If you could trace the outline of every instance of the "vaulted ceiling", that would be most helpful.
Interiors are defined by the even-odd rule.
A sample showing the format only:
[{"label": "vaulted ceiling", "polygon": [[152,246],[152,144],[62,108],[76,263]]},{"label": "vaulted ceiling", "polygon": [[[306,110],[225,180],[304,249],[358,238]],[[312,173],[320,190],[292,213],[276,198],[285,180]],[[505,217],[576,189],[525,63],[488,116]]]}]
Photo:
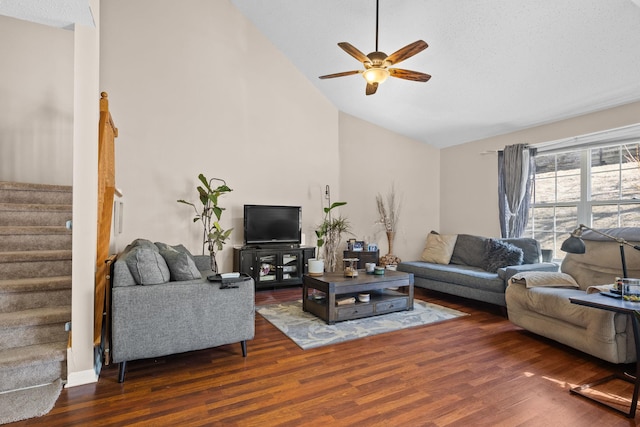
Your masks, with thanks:
[{"label": "vaulted ceiling", "polygon": [[[337,46],[338,42],[347,41],[366,54],[375,50],[376,0],[229,0],[308,78],[310,82],[340,110],[398,133],[438,147],[446,147],[539,125],[640,100],[640,0],[379,0],[379,49],[388,54],[420,38],[430,44],[427,49],[401,63],[397,67],[429,73],[433,77],[426,83],[390,78],[380,86],[375,95],[365,96],[365,82],[359,74],[321,81],[317,76],[362,68],[361,64]],[[93,25],[87,0],[0,0],[0,14],[65,28],[77,23]]]},{"label": "vaulted ceiling", "polygon": [[375,0],[230,0],[339,110],[439,148],[515,131],[640,100],[640,0],[379,0],[379,49],[388,54],[420,38],[430,44],[427,49],[397,66],[433,75],[430,81],[421,83],[391,78],[381,84],[375,95],[365,96],[365,82],[360,74],[321,81],[317,76],[362,68],[361,64],[337,46],[338,42],[349,42],[365,54],[375,50]]}]

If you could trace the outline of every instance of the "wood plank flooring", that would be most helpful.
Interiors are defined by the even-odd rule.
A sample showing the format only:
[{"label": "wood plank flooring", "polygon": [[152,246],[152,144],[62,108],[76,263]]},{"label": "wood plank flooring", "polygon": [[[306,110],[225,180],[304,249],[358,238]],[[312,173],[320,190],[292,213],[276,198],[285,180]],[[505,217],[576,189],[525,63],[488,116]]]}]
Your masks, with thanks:
[{"label": "wood plank flooring", "polygon": [[[248,358],[242,358],[239,344],[162,358],[129,362],[125,384],[117,384],[117,366],[104,367],[98,383],[65,389],[53,410],[46,416],[12,424],[18,426],[335,426],[633,426],[637,423],[610,409],[569,393],[569,388],[608,375],[615,366],[522,330],[512,325],[498,307],[417,289],[416,298],[464,311],[471,316],[305,351],[301,349],[260,316],[256,314],[256,338],[248,343]],[[300,287],[256,292],[256,305],[293,300],[300,297]],[[607,391],[630,399],[630,387],[621,382]]]}]

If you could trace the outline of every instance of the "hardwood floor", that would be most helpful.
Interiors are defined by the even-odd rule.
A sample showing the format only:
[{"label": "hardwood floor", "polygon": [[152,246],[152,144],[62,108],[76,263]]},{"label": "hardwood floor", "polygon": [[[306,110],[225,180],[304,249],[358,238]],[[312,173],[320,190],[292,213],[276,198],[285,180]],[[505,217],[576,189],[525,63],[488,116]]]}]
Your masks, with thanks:
[{"label": "hardwood floor", "polygon": [[[301,349],[260,316],[256,314],[256,338],[248,343],[248,358],[242,358],[239,344],[162,358],[129,362],[125,384],[117,384],[117,366],[104,367],[98,383],[65,389],[53,410],[47,416],[15,423],[10,426],[121,426],[125,425],[156,426],[316,426],[324,424],[334,426],[582,426],[586,425],[633,426],[637,423],[610,409],[568,392],[570,387],[607,375],[615,366],[524,331],[512,325],[497,307],[416,289],[417,298],[463,311],[471,315],[439,323],[413,328],[305,351]],[[299,299],[300,288],[256,292],[256,305]],[[621,382],[609,391],[630,397],[629,386]]]}]

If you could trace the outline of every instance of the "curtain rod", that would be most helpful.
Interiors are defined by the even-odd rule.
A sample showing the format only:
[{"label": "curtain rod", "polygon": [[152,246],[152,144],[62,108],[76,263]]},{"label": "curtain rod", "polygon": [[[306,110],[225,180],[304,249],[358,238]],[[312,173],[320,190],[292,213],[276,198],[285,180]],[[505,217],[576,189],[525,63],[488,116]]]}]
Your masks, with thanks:
[{"label": "curtain rod", "polygon": [[[525,148],[533,148],[537,149],[539,153],[544,152],[546,153],[571,149],[605,145],[622,144],[630,142],[640,142],[640,123],[634,124],[576,136],[543,142],[526,144]],[[481,155],[494,154],[504,150],[486,150],[480,153]]]},{"label": "curtain rod", "polygon": [[[504,151],[505,150],[486,150],[480,153],[482,155],[494,154],[497,154]],[[536,148],[529,145],[525,145],[523,149],[527,149]]]}]

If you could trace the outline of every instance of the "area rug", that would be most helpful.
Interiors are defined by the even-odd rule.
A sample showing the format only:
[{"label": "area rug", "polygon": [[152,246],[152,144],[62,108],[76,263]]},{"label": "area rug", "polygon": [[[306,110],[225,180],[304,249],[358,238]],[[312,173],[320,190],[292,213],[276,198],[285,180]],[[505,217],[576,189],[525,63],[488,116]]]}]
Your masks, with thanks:
[{"label": "area rug", "polygon": [[414,300],[414,310],[398,312],[354,320],[339,322],[333,325],[329,325],[315,315],[302,311],[302,300],[256,307],[256,311],[304,350],[357,339],[365,337],[407,328],[439,322],[468,315],[459,311],[419,300]]}]

